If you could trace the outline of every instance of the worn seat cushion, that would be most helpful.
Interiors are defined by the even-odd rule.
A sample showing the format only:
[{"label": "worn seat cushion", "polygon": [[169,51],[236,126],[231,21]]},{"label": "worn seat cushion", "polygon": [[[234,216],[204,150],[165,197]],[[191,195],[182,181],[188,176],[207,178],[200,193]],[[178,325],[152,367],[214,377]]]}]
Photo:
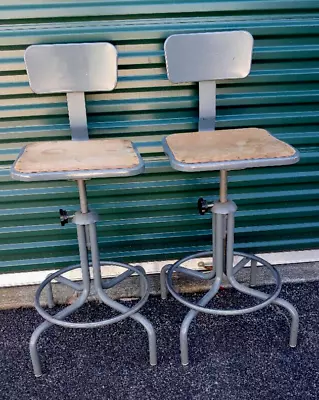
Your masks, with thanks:
[{"label": "worn seat cushion", "polygon": [[291,157],[297,152],[294,148],[270,135],[266,130],[257,128],[247,128],[243,129],[235,129],[211,131],[206,131],[176,134],[169,135],[166,139],[167,143],[177,162],[189,164],[204,163],[215,163],[229,161],[239,161],[248,160],[267,159]]},{"label": "worn seat cushion", "polygon": [[17,160],[15,166],[16,171],[22,173],[46,173],[55,172],[89,170],[128,169],[133,168],[139,165],[139,159],[135,150],[132,144],[129,140],[115,139],[96,139],[98,140],[78,141],[58,141],[38,142],[27,145],[21,155]]}]

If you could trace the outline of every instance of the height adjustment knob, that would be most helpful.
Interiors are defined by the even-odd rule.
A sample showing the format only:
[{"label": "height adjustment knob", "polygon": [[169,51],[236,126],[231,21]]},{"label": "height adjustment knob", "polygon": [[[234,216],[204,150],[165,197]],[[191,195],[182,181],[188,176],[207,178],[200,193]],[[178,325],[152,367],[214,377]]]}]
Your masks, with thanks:
[{"label": "height adjustment knob", "polygon": [[197,204],[198,211],[200,215],[203,215],[212,208],[213,205],[212,204],[208,204],[207,200],[203,199],[204,198],[199,198]]},{"label": "height adjustment knob", "polygon": [[65,226],[65,223],[66,225],[69,221],[69,217],[68,214],[66,210],[60,209],[59,212],[60,216],[60,220],[61,226]]}]

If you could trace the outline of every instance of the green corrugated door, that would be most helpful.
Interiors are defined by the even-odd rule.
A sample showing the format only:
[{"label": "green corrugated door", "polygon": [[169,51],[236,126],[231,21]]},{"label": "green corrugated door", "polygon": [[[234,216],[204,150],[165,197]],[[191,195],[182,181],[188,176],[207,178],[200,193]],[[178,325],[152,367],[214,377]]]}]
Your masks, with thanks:
[{"label": "green corrugated door", "polygon": [[161,147],[161,137],[170,133],[192,131],[197,127],[198,91],[194,84],[172,86],[167,80],[164,67],[163,42],[170,34],[177,33],[245,29],[254,34],[255,42],[252,72],[248,78],[235,83],[223,82],[217,89],[217,128],[257,126],[267,129],[277,137],[297,147],[302,155],[301,162],[294,166],[233,172],[230,176],[230,195],[239,205],[236,238],[238,249],[265,251],[319,248],[319,173],[318,169],[319,151],[319,1],[285,0],[216,1],[166,0],[81,1],[77,0],[13,0],[0,2],[0,216],[0,271],[12,271],[59,267],[78,259],[74,224],[61,228],[58,221],[59,207],[72,211],[78,208],[77,188],[73,182],[22,183],[10,180],[9,167],[25,142],[69,137],[66,98],[58,95],[34,95],[29,89],[23,61],[23,52],[28,45],[38,43],[109,41],[118,47],[119,55],[119,85],[112,94],[93,94],[87,96],[89,126],[92,137],[126,137],[136,142],[147,164],[146,174],[131,178],[95,180],[88,183],[90,205],[101,214],[99,229],[102,258],[134,261],[170,259],[194,251],[208,249],[210,245],[210,218],[197,215],[196,202],[199,196],[216,197],[218,180],[216,173],[186,174],[171,170]]}]

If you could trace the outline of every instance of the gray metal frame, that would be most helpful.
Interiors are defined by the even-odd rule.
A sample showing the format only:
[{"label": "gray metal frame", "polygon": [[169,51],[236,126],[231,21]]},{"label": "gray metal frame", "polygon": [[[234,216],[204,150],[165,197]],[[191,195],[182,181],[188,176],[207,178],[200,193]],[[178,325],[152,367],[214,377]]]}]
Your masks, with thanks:
[{"label": "gray metal frame", "polygon": [[[283,307],[289,312],[291,317],[290,340],[289,345],[294,348],[297,344],[299,318],[297,310],[285,300],[278,298],[281,288],[281,280],[278,271],[265,260],[250,254],[234,252],[234,218],[237,207],[234,202],[227,200],[227,170],[268,166],[293,164],[299,160],[299,154],[297,150],[292,157],[189,164],[177,161],[167,142],[165,137],[163,143],[164,151],[168,156],[172,167],[177,170],[189,172],[220,170],[220,197],[218,202],[214,203],[211,209],[212,215],[212,251],[193,254],[163,268],[161,272],[161,295],[164,300],[167,296],[167,287],[171,294],[180,302],[191,309],[183,320],[180,331],[181,364],[186,366],[189,362],[188,351],[188,332],[190,324],[200,312],[216,315],[241,315],[259,310],[271,304],[275,304]],[[188,80],[199,82],[199,131],[214,131],[216,115],[216,80],[244,77],[249,74],[252,49],[252,36],[247,32],[238,31],[217,33],[174,35],[166,40],[165,51],[168,78],[176,83]],[[231,286],[241,292],[262,300],[260,304],[249,308],[225,310],[205,307],[219,291],[224,276],[226,276]],[[213,281],[211,289],[205,294],[197,304],[193,304],[175,291],[172,281],[174,271],[183,273],[189,276]],[[257,262],[268,269],[273,275],[276,285],[275,290],[270,295],[238,283],[234,275],[249,262],[251,262],[250,286],[256,286],[257,272]],[[191,270],[183,267],[184,263],[189,260],[207,256],[213,257],[214,270],[207,273]],[[241,256],[242,260],[233,268],[233,258],[234,254]],[[233,61],[236,65],[237,75],[232,67]]]},{"label": "gray metal frame", "polygon": [[[144,163],[135,145],[132,145],[139,159],[139,165],[133,168],[127,169],[90,170],[44,173],[21,173],[15,170],[17,160],[10,169],[12,178],[25,181],[76,180],[78,184],[80,204],[80,211],[75,213],[72,222],[76,224],[80,258],[80,264],[66,267],[50,275],[40,284],[35,297],[35,307],[40,315],[46,320],[36,328],[30,339],[30,351],[35,377],[41,376],[42,372],[37,346],[40,335],[52,325],[57,325],[69,328],[95,328],[115,323],[130,317],[143,325],[147,332],[149,344],[149,359],[151,365],[156,365],[157,361],[156,344],[156,336],[152,324],[138,312],[147,300],[150,292],[148,280],[144,269],[140,266],[134,266],[117,262],[101,262],[100,260],[96,227],[98,216],[95,212],[89,211],[87,199],[85,180],[100,177],[129,176],[136,175],[144,172]],[[117,81],[117,53],[115,47],[109,43],[42,45],[30,46],[25,53],[28,74],[31,86],[36,93],[47,93],[66,92],[72,140],[84,141],[89,140],[84,91],[106,91],[114,89]],[[73,323],[64,320],[70,315],[81,307],[87,299],[91,292],[90,266],[93,270],[93,285],[97,296],[102,302],[121,314],[115,317],[96,322]],[[113,287],[133,274],[140,276],[141,298],[137,304],[130,308],[110,298],[104,290]],[[53,316],[46,312],[40,304],[41,293],[45,289],[47,294],[48,308],[54,308],[54,301],[52,287],[52,280],[70,287],[80,294],[75,302]],[[116,265],[127,270],[121,274],[107,281],[103,280],[101,276],[101,265]],[[74,282],[61,275],[76,268],[81,268],[82,274],[82,283]],[[92,264],[88,260],[89,250],[91,252]],[[22,149],[18,157],[22,155],[25,149]]]},{"label": "gray metal frame", "polygon": [[[281,289],[281,280],[278,271],[265,260],[254,255],[238,252],[234,252],[234,216],[237,208],[234,202],[227,200],[227,185],[226,181],[227,175],[226,171],[221,171],[221,177],[220,200],[213,205],[212,210],[212,243],[213,251],[197,253],[184,258],[171,265],[164,267],[161,272],[161,293],[164,300],[167,296],[165,282],[170,293],[180,302],[191,309],[183,320],[180,331],[180,338],[181,360],[182,365],[187,365],[189,362],[188,351],[188,332],[190,324],[195,318],[199,312],[203,312],[215,315],[241,315],[259,310],[271,304],[281,306],[287,310],[291,317],[290,339],[289,344],[292,348],[296,346],[299,326],[299,318],[298,313],[294,306],[288,302],[278,297]],[[205,307],[214,297],[219,291],[224,276],[226,276],[232,287],[243,293],[262,300],[262,302],[255,306],[247,308],[226,310],[222,309],[214,309]],[[197,304],[195,304],[185,299],[180,293],[176,292],[173,285],[172,278],[174,272],[184,273],[189,276],[193,276],[207,280],[214,279],[211,289],[205,294]],[[251,286],[256,286],[257,266],[257,262],[268,269],[272,274],[275,280],[276,285],[273,293],[268,294],[244,285],[240,283],[236,280],[234,275],[247,265],[251,261],[251,276],[250,280]],[[197,271],[193,271],[183,267],[185,262],[199,257],[213,257],[214,270],[208,273]],[[241,256],[243,259],[233,266],[233,255]],[[225,242],[226,244],[226,254],[225,251]]]}]

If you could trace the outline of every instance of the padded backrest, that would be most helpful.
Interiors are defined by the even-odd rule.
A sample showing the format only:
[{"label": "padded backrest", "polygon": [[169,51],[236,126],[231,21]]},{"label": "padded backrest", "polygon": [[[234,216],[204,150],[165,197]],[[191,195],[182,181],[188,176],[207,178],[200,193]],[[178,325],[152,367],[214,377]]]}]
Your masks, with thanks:
[{"label": "padded backrest", "polygon": [[167,38],[164,45],[168,79],[174,83],[208,81],[212,81],[224,79],[243,78],[250,73],[253,44],[253,37],[249,32],[243,31],[231,31],[227,32],[201,33],[173,35]]},{"label": "padded backrest", "polygon": [[110,91],[115,88],[117,81],[117,52],[114,46],[109,43],[77,43],[71,44],[33,45],[27,48],[25,55],[25,61],[31,89],[36,93],[57,93],[80,92]]}]

